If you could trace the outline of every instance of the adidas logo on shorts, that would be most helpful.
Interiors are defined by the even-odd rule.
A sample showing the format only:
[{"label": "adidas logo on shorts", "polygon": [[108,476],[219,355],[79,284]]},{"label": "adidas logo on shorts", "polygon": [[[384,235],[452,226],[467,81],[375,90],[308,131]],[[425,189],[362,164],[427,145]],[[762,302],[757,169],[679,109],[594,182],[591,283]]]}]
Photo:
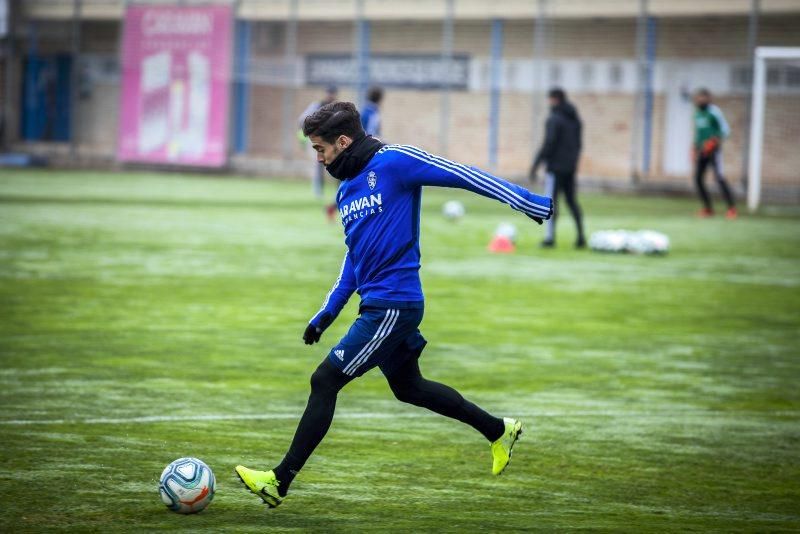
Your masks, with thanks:
[{"label": "adidas logo on shorts", "polygon": [[344,350],[340,350],[342,349],[338,350],[335,350],[334,353],[340,360],[341,361],[343,361],[344,355]]}]

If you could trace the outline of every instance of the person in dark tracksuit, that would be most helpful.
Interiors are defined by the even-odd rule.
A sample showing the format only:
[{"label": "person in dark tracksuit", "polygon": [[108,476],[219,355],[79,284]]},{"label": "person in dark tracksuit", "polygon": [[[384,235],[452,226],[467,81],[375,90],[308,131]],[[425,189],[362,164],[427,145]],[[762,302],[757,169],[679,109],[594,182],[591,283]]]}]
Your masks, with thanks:
[{"label": "person in dark tracksuit", "polygon": [[[556,205],[559,192],[563,192],[576,224],[577,232],[576,248],[584,248],[586,244],[583,227],[581,209],[577,201],[576,172],[581,149],[582,124],[576,108],[567,100],[565,92],[559,88],[549,90],[550,113],[546,122],[544,141],[536,156],[530,172],[531,181],[536,181],[538,168],[542,163],[546,163],[546,173],[545,194],[553,199]],[[545,247],[553,247],[555,243],[555,221],[558,211],[558,207],[546,226],[546,236],[541,245]]]}]

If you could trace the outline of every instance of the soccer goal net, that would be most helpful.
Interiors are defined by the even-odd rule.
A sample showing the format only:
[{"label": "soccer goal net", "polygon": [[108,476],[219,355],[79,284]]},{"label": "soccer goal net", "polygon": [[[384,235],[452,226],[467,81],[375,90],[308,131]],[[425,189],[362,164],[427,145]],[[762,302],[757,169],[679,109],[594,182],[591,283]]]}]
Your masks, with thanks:
[{"label": "soccer goal net", "polygon": [[754,211],[764,203],[800,204],[800,47],[757,47],[754,56],[750,136],[749,151],[747,200],[749,210]]}]

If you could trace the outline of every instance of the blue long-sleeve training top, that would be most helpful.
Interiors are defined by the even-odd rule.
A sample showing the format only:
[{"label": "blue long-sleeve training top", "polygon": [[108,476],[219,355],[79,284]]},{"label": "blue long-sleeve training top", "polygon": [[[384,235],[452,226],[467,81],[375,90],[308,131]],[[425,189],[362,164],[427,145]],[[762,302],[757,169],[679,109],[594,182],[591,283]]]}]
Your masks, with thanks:
[{"label": "blue long-sleeve training top", "polygon": [[375,154],[360,174],[341,183],[336,198],[345,234],[346,251],[339,276],[324,301],[322,307],[310,321],[312,325],[319,326],[336,318],[355,290],[361,297],[361,306],[374,306],[404,309],[424,307],[424,298],[419,275],[420,261],[419,235],[421,192],[424,185],[464,189],[502,202],[532,217],[548,219],[552,212],[552,198],[535,195],[524,188],[477,169],[432,155],[416,147],[405,145],[386,145]]}]

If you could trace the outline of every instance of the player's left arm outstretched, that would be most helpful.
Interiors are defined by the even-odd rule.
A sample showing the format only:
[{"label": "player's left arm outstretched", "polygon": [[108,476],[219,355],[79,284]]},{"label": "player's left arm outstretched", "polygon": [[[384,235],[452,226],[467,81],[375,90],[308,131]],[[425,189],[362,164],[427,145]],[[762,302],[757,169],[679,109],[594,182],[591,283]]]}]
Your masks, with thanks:
[{"label": "player's left arm outstretched", "polygon": [[318,342],[325,329],[332,324],[357,287],[356,280],[349,252],[347,250],[343,260],[339,276],[325,299],[321,308],[310,321],[303,335],[304,342],[308,345]]},{"label": "player's left arm outstretched", "polygon": [[468,166],[440,157],[432,155],[416,147],[405,145],[388,145],[383,150],[396,152],[402,155],[400,163],[402,167],[401,180],[406,187],[416,187],[425,185],[465,189],[486,197],[500,201],[521,212],[540,224],[551,217],[553,209],[551,198],[537,195],[522,187],[474,167]]}]

